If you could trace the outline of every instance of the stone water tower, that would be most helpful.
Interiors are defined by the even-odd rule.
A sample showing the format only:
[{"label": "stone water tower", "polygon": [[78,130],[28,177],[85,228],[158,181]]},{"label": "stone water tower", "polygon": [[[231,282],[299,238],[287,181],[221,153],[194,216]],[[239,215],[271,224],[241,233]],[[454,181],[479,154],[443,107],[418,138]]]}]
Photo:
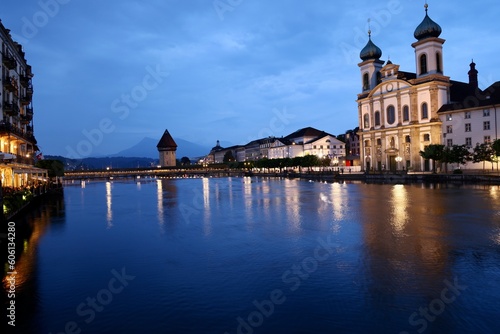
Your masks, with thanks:
[{"label": "stone water tower", "polygon": [[177,145],[172,137],[166,129],[163,135],[157,145],[157,148],[159,152],[159,163],[161,167],[176,166],[176,153]]}]

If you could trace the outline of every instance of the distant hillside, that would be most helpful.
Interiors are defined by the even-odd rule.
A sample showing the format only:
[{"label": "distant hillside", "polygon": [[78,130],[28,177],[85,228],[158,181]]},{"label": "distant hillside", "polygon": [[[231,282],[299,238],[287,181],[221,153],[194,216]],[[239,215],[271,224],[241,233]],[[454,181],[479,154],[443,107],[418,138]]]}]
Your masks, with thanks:
[{"label": "distant hillside", "polygon": [[[158,144],[159,139],[146,137],[135,145],[129,148],[109,156],[114,157],[143,157],[155,159],[158,159],[158,153],[156,145]],[[176,154],[177,158],[179,159],[185,156],[192,158],[204,156],[209,153],[211,147],[206,147],[178,138],[174,138],[178,146]]]}]

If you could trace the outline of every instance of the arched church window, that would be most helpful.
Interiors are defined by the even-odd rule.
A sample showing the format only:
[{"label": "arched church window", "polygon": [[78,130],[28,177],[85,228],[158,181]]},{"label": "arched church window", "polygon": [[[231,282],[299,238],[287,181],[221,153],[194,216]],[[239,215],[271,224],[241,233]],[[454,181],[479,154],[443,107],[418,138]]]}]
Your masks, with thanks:
[{"label": "arched church window", "polygon": [[377,111],[375,113],[375,126],[380,126],[380,113],[381,112]]},{"label": "arched church window", "polygon": [[440,73],[442,73],[441,58],[441,56],[439,52],[438,53],[437,51],[436,56],[437,72]]},{"label": "arched church window", "polygon": [[427,72],[427,56],[426,54],[422,54],[420,57],[420,74],[426,74]]},{"label": "arched church window", "polygon": [[403,108],[403,121],[405,122],[409,121],[409,108],[406,104]]},{"label": "arched church window", "polygon": [[396,118],[395,113],[395,107],[392,105],[391,105],[387,107],[387,120],[388,124],[394,124]]},{"label": "arched church window", "polygon": [[423,119],[427,119],[428,117],[428,107],[427,103],[424,102],[421,107],[421,118]]},{"label": "arched church window", "polygon": [[377,72],[376,74],[377,84],[381,83],[382,81],[382,77],[380,72]]},{"label": "arched church window", "polygon": [[364,128],[366,129],[370,127],[369,116],[370,115],[366,114],[364,116]]},{"label": "arched church window", "polygon": [[369,77],[368,73],[365,73],[363,76],[363,90],[369,90],[370,86],[369,85]]}]

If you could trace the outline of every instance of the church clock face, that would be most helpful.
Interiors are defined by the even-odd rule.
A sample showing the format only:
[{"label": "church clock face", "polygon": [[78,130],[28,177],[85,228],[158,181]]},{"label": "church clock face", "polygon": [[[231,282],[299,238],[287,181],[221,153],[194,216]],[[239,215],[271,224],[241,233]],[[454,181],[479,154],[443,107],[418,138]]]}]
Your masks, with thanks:
[{"label": "church clock face", "polygon": [[392,92],[393,88],[393,84],[392,83],[388,83],[386,86],[386,90],[389,92]]}]

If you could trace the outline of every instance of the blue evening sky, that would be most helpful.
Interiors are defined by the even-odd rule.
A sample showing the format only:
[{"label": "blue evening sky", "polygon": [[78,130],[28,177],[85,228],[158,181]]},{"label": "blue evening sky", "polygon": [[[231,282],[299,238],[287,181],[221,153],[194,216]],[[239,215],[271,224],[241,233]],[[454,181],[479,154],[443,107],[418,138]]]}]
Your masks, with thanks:
[{"label": "blue evening sky", "polygon": [[[257,137],[286,135],[302,127],[311,126],[336,135],[358,126],[356,98],[360,91],[359,52],[367,42],[367,19],[371,18],[372,39],[383,51],[383,59],[400,65],[403,71],[414,71],[413,32],[424,17],[424,1],[394,0],[379,1],[357,0],[326,1],[278,0],[35,0],[1,0],[0,19],[24,47],[29,64],[33,66],[35,135],[44,154],[57,154],[76,157],[111,154],[134,145],[145,137],[160,138],[166,127],[174,137],[210,146],[219,140],[242,145]],[[480,74],[480,84],[483,88],[500,79],[498,14],[500,10],[500,2],[496,0],[466,2],[429,0],[429,16],[444,29],[441,37],[447,40],[444,46],[444,72],[454,80],[466,81],[470,62],[473,57]]]}]

